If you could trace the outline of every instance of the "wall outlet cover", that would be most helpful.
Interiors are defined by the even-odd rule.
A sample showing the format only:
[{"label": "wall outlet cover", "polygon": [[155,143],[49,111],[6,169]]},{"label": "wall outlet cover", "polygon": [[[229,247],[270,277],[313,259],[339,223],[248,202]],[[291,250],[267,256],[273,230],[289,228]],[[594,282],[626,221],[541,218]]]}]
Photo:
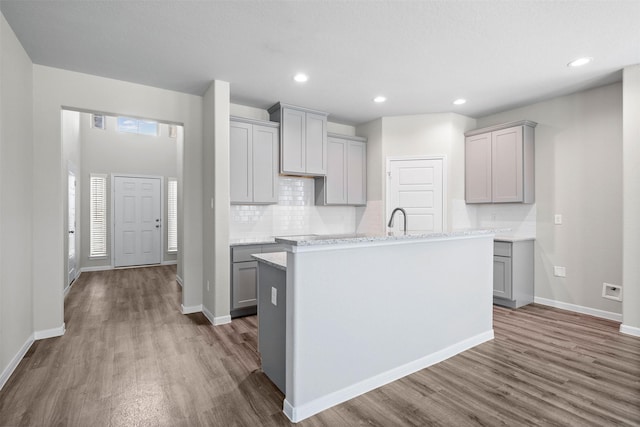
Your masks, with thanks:
[{"label": "wall outlet cover", "polygon": [[562,215],[560,214],[555,214],[554,219],[555,226],[556,225],[561,225],[562,223]]},{"label": "wall outlet cover", "polygon": [[561,277],[566,277],[566,268],[562,266],[554,266],[554,276]]},{"label": "wall outlet cover", "polygon": [[606,281],[603,285],[602,297],[608,299],[619,301],[622,301],[622,287],[612,284],[606,283]]}]

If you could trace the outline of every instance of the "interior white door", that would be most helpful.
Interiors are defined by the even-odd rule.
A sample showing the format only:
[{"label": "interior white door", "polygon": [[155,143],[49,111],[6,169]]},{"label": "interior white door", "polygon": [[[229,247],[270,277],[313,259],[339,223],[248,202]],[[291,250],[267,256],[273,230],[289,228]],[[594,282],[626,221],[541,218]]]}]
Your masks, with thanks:
[{"label": "interior white door", "polygon": [[77,266],[76,243],[76,175],[69,169],[68,176],[68,280],[67,285],[70,285],[77,276]]},{"label": "interior white door", "polygon": [[[389,221],[391,213],[396,207],[404,208],[407,214],[407,232],[442,232],[444,227],[443,202],[444,192],[443,159],[407,159],[397,160],[389,160],[387,190],[387,212],[386,221]],[[403,223],[402,212],[397,212],[392,231],[402,231]]]},{"label": "interior white door", "polygon": [[161,263],[161,178],[147,178],[114,176],[114,266],[119,267],[140,265],[157,264]]}]

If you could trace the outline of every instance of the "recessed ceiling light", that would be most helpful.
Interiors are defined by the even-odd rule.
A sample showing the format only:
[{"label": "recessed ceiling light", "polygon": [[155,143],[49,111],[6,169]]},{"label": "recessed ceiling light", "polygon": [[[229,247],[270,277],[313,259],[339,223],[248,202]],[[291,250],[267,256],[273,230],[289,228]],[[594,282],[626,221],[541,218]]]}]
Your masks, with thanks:
[{"label": "recessed ceiling light", "polygon": [[377,96],[372,100],[377,103],[382,103],[386,101],[386,97],[382,96]]},{"label": "recessed ceiling light", "polygon": [[454,105],[462,105],[466,103],[467,102],[466,99],[465,99],[459,98],[461,99],[457,99],[454,101],[453,102]]},{"label": "recessed ceiling light", "polygon": [[593,57],[583,57],[574,60],[568,63],[567,66],[572,67],[578,67],[583,66],[593,61]]},{"label": "recessed ceiling light", "polygon": [[302,83],[308,81],[308,77],[306,74],[302,73],[299,73],[294,76],[294,80],[297,82]]}]

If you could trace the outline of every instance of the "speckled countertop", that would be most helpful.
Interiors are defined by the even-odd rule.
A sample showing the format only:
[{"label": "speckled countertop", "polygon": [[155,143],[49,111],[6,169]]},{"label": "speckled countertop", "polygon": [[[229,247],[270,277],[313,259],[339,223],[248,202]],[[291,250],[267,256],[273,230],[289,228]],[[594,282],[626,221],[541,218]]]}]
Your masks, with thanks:
[{"label": "speckled countertop", "polygon": [[275,243],[275,239],[272,237],[247,237],[243,238],[236,238],[230,239],[230,246],[256,245],[261,244],[268,244]]},{"label": "speckled countertop", "polygon": [[494,238],[495,241],[515,242],[522,241],[526,241],[535,240],[535,237],[527,236],[518,236],[501,234],[497,234]]},{"label": "speckled countertop", "polygon": [[336,245],[375,242],[379,243],[409,240],[422,240],[451,238],[470,237],[491,234],[495,234],[501,232],[510,231],[505,229],[471,229],[469,230],[464,230],[436,233],[397,233],[389,235],[379,234],[355,234],[333,235],[320,235],[277,237],[275,238],[276,242],[296,246]]},{"label": "speckled countertop", "polygon": [[273,253],[255,254],[251,256],[260,262],[263,262],[278,269],[286,271],[287,261],[287,252],[275,252]]}]

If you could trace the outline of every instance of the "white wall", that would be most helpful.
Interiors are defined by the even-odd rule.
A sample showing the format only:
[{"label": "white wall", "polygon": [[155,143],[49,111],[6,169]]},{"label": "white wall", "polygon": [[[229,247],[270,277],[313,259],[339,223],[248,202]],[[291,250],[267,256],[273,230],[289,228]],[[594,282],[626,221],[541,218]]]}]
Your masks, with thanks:
[{"label": "white wall", "polygon": [[47,208],[34,210],[33,233],[34,257],[33,281],[34,305],[34,330],[53,330],[62,333],[63,321],[63,281],[66,276],[64,269],[64,239],[67,233],[63,228],[64,175],[61,148],[61,109],[65,107],[82,110],[111,112],[138,117],[148,117],[167,122],[181,123],[185,126],[183,194],[183,230],[178,230],[183,236],[182,254],[184,263],[183,270],[183,302],[189,305],[202,305],[202,98],[181,93],[48,67],[33,65],[33,84],[34,116],[38,118],[34,123],[34,178],[38,185],[34,187],[34,199]]},{"label": "white wall", "polygon": [[[0,14],[0,221],[0,387],[2,387],[33,339],[32,272],[32,235],[31,226],[33,206],[33,177],[32,173],[33,143],[32,123],[33,119],[32,64],[4,17]],[[58,290],[62,293],[63,285],[57,281]]]},{"label": "white wall", "polygon": [[625,68],[623,75],[623,188],[623,321],[621,331],[640,336],[640,173],[640,64]]},{"label": "white wall", "polygon": [[[367,156],[368,178],[368,200],[367,209],[359,212],[359,231],[368,232],[384,232],[386,220],[385,216],[386,180],[386,162],[388,157],[399,156],[447,156],[447,177],[446,228],[451,229],[469,228],[475,219],[474,207],[467,207],[464,203],[464,131],[475,128],[475,120],[455,113],[444,113],[442,114],[425,114],[405,116],[387,117],[357,127],[357,133],[369,139]],[[377,219],[378,225],[373,224]]]},{"label": "white wall", "polygon": [[[164,203],[162,224],[167,224],[166,202],[167,198],[167,179],[171,177],[178,178],[176,151],[178,147],[178,135],[174,138],[169,137],[167,124],[159,123],[159,136],[142,135],[117,131],[117,116],[105,116],[105,129],[92,128],[91,123],[91,113],[80,113],[80,124],[82,147],[82,172],[78,179],[84,184],[82,194],[82,251],[79,260],[84,267],[110,266],[112,262],[111,245],[111,232],[107,232],[107,258],[91,259],[89,255],[90,224],[89,217],[90,203],[88,181],[91,173],[107,174],[107,194],[111,195],[111,176],[115,173],[160,176],[164,177],[163,198]],[[167,235],[165,227],[162,234],[162,262],[176,261],[176,253],[167,253]],[[111,204],[109,201],[107,211],[107,230],[111,230]]]},{"label": "white wall", "polygon": [[[536,216],[535,297],[616,314],[621,313],[621,303],[601,298],[602,282],[622,285],[622,86],[618,83],[542,102],[478,119],[478,127],[482,127],[522,119],[532,120],[538,123],[535,132]],[[553,266],[566,266],[566,279],[553,276]],[[563,225],[554,225],[554,214],[563,214]]]}]

